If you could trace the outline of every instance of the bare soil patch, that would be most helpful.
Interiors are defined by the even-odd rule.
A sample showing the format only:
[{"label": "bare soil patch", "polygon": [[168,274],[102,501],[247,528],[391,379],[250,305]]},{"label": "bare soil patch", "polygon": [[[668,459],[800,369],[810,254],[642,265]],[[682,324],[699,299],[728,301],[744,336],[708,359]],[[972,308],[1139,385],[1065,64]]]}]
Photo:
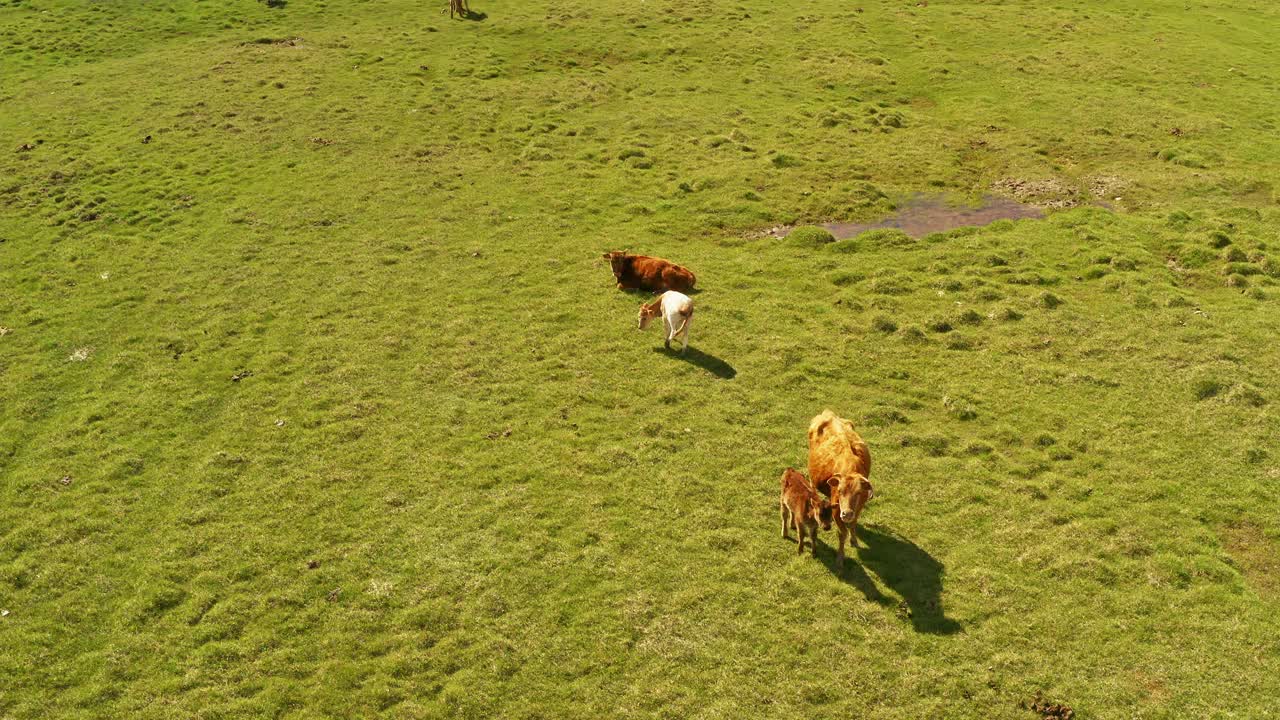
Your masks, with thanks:
[{"label": "bare soil patch", "polygon": [[1246,582],[1260,594],[1272,597],[1280,595],[1280,543],[1264,534],[1261,528],[1251,523],[1244,523],[1225,528],[1221,534],[1226,549],[1244,575]]},{"label": "bare soil patch", "polygon": [[1082,203],[1078,190],[1055,178],[1032,180],[1017,178],[1005,178],[992,183],[992,190],[1011,197],[1022,203],[1045,209],[1061,209],[1075,207]]},{"label": "bare soil patch", "polygon": [[1075,710],[1064,704],[1045,700],[1039,691],[1030,701],[1024,701],[1019,705],[1036,713],[1045,720],[1073,720],[1075,716]]}]

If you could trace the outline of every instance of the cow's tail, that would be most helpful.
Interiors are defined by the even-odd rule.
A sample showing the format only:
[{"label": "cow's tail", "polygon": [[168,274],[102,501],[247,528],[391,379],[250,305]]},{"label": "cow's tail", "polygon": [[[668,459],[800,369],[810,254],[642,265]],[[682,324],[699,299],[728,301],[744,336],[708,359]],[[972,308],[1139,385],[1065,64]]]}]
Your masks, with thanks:
[{"label": "cow's tail", "polygon": [[693,312],[692,307],[679,311],[682,319],[682,323],[679,329],[673,332],[671,337],[678,337],[686,328]]}]

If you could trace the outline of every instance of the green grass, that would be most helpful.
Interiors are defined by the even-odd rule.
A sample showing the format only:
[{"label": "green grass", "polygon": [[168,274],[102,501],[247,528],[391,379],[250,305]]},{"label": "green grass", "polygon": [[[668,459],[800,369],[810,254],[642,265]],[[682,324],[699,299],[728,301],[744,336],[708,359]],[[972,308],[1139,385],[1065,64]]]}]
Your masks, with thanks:
[{"label": "green grass", "polygon": [[[82,2],[9,0],[0,4],[0,335],[0,609],[0,718],[868,717],[1030,718],[1037,693],[1088,718],[1268,717],[1280,688],[1280,510],[1278,170],[1274,98],[1280,86],[1280,13],[1272,3],[1091,0],[1060,4],[912,2],[476,2],[483,21],[448,21],[443,2]],[[778,537],[777,479],[784,465],[804,466],[806,422],[826,406],[854,419],[876,458],[861,550],[836,569],[828,532],[814,561]],[[768,226],[877,218],[922,189],[972,200],[995,186],[1079,208],[911,241],[883,234],[813,248],[759,235]],[[600,252],[623,247],[673,258],[699,274],[698,313],[686,359],[663,353],[657,333],[634,330],[640,295],[617,292]]]}]

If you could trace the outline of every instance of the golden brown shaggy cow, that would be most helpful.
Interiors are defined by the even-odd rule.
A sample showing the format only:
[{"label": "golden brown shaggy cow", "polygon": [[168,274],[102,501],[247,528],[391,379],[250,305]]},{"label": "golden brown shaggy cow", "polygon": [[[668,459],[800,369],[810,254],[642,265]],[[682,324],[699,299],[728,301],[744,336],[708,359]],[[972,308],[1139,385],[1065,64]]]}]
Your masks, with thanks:
[{"label": "golden brown shaggy cow", "polygon": [[855,430],[852,423],[827,409],[811,420],[808,432],[809,451],[808,462],[810,477],[816,489],[831,500],[839,535],[838,560],[843,565],[845,540],[848,535],[852,547],[857,545],[856,532],[858,519],[867,501],[873,497],[873,489],[868,479],[871,467],[870,449]]},{"label": "golden brown shaggy cow", "polygon": [[803,553],[806,531],[810,538],[811,551],[816,557],[816,544],[817,528],[820,523],[825,531],[830,529],[832,512],[830,503],[817,494],[803,474],[788,466],[781,477],[780,512],[782,524],[782,538],[788,538],[788,527],[795,527],[798,537],[797,555]]}]

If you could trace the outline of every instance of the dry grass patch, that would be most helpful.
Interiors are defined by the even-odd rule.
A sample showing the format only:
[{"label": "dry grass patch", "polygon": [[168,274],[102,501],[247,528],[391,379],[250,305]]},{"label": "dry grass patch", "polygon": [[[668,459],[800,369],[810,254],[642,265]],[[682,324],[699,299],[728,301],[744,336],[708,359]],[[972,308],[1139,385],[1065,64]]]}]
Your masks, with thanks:
[{"label": "dry grass patch", "polygon": [[1273,599],[1280,596],[1280,542],[1264,533],[1261,527],[1253,523],[1243,522],[1226,528],[1221,532],[1223,543],[1232,559],[1243,574],[1248,584],[1259,594]]}]

